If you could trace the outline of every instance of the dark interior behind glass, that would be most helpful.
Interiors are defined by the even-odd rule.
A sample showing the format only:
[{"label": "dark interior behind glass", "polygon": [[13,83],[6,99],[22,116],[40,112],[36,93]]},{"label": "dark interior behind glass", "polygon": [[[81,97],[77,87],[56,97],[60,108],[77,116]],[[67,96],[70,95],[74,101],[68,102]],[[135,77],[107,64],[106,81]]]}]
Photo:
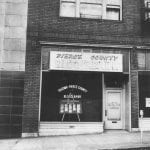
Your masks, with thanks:
[{"label": "dark interior behind glass", "polygon": [[[79,115],[81,123],[82,122],[97,122],[102,121],[102,75],[101,73],[93,72],[85,72],[65,71],[52,71],[48,72],[43,72],[42,75],[42,84],[41,105],[41,121],[62,121],[62,118],[64,114],[64,118],[63,121],[74,122],[79,121],[79,120],[77,115]],[[70,101],[74,103],[74,101],[81,104],[81,112],[77,114],[75,110],[74,113],[67,113],[69,112],[60,113],[60,104],[62,104],[62,102],[70,102]],[[73,96],[73,98],[70,98],[70,95]]]}]

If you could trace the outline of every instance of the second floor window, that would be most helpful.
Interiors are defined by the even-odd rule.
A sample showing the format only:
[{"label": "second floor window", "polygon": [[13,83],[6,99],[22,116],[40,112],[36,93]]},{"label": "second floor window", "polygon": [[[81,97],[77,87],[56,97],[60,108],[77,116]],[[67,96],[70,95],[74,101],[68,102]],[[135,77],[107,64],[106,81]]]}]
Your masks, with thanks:
[{"label": "second floor window", "polygon": [[60,0],[60,16],[63,17],[69,17],[86,18],[100,19],[117,20],[122,20],[122,0]]},{"label": "second floor window", "polygon": [[145,19],[146,21],[150,21],[150,0],[145,0]]}]

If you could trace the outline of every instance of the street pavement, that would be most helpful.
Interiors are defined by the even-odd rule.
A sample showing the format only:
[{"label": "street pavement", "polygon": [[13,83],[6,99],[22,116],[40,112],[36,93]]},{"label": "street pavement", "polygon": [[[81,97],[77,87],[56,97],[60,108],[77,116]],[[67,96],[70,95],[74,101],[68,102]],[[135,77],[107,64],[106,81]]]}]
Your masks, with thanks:
[{"label": "street pavement", "polygon": [[132,133],[125,131],[115,130],[117,131],[105,131],[104,133],[100,134],[77,135],[67,136],[54,136],[44,137],[30,138],[10,139],[1,139],[0,142],[0,150],[87,150],[116,149],[130,149],[134,148],[134,150],[136,149],[145,150],[150,150],[150,132],[144,132],[143,135],[143,141],[141,141],[140,134],[140,132],[132,132]]}]

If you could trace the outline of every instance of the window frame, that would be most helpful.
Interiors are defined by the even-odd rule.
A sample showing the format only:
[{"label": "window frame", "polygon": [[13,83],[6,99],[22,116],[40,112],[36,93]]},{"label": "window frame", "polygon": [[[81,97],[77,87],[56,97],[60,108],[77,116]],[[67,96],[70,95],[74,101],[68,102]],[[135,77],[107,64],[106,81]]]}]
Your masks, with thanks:
[{"label": "window frame", "polygon": [[[102,4],[101,3],[89,3],[89,2],[80,2],[80,6],[79,6],[80,9],[81,4],[87,4],[87,5],[90,4],[90,5],[101,6],[102,9]],[[81,15],[81,10],[79,9],[79,15],[80,15],[80,18],[90,18],[90,19],[102,19],[102,12],[101,12],[101,15],[100,18],[98,17],[98,18],[95,18],[95,17],[94,18],[91,18],[91,17],[82,17],[82,15]],[[91,14],[83,14],[83,15],[91,15],[92,16]],[[98,16],[98,15],[95,15],[95,16]],[[101,10],[102,11],[102,10]]]},{"label": "window frame", "polygon": [[[121,0],[120,0],[118,4],[108,3],[108,0],[101,0],[101,4],[100,2],[98,3],[95,2],[97,1],[89,2],[91,1],[86,2],[86,1],[84,2],[83,0],[60,0],[60,6],[59,15],[60,17],[73,18],[81,18],[90,19],[105,20],[121,21],[122,21],[122,5],[123,1]],[[96,17],[98,18],[94,17],[93,18],[91,17],[84,17],[81,15],[80,14],[80,6],[81,2],[83,4],[90,4],[95,5],[93,4],[100,5],[101,5],[102,9],[101,17]],[[75,17],[63,16],[61,14],[61,5],[63,1],[70,2],[68,1],[72,2],[74,1],[75,3]],[[114,9],[118,10],[119,14],[119,18],[117,20],[115,19],[108,19],[106,13],[107,13],[107,9],[110,5],[110,9]]]},{"label": "window frame", "polygon": [[145,9],[145,14],[144,12],[145,17],[144,20],[150,22],[150,0],[146,0],[144,1]]},{"label": "window frame", "polygon": [[147,2],[147,8],[150,9],[150,2]]},{"label": "window frame", "polygon": [[[109,5],[108,3],[106,7],[106,14],[107,14],[109,8],[110,10],[115,10],[116,12],[118,12],[118,20],[121,20],[121,11],[120,11],[120,6],[119,5]],[[108,19],[106,15],[106,17],[108,20],[113,20],[113,19]],[[115,20],[115,19],[114,19]]]},{"label": "window frame", "polygon": [[75,13],[74,11],[75,14],[74,14],[76,18],[76,0],[61,0],[60,3],[60,16],[65,17],[74,17],[72,16],[63,16],[62,13],[63,15],[62,10],[62,4],[64,3],[65,4],[69,3],[70,4],[74,4],[75,6],[75,11],[74,9]]}]

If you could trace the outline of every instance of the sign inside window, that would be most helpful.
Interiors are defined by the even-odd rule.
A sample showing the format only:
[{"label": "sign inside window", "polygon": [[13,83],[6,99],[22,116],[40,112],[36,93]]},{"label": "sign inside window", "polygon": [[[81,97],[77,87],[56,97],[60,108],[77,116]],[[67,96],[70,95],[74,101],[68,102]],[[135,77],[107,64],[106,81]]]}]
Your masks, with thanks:
[{"label": "sign inside window", "polygon": [[62,93],[61,97],[62,99],[60,101],[59,113],[62,114],[81,114],[82,112],[82,93],[87,93],[88,91],[87,89],[81,86],[74,84],[68,84],[70,85],[66,85],[61,87],[57,90],[59,93]]},{"label": "sign inside window", "polygon": [[58,89],[58,92],[61,92],[68,89],[77,89],[83,92],[87,93],[88,91],[88,90],[78,85],[74,85],[70,84],[71,85],[66,85]]},{"label": "sign inside window", "polygon": [[50,54],[50,69],[53,70],[67,70],[86,71],[92,71],[117,72],[122,72],[123,70],[123,61],[122,54],[117,54],[99,53],[90,53],[72,52],[65,52],[55,51],[51,51]]},{"label": "sign inside window", "polygon": [[81,114],[82,112],[82,105],[80,101],[78,100],[72,100],[66,99],[68,100],[61,100],[60,103],[60,113],[62,114],[66,113],[64,114]]}]

